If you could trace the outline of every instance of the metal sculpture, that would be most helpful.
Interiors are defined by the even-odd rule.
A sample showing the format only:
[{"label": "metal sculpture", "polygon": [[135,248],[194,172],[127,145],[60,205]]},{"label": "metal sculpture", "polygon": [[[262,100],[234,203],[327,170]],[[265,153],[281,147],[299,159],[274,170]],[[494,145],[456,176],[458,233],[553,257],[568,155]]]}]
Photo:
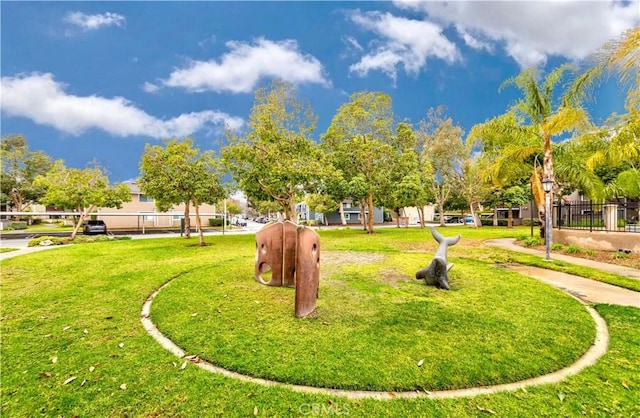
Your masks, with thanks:
[{"label": "metal sculpture", "polygon": [[416,280],[425,279],[426,285],[434,285],[438,288],[449,290],[450,288],[448,281],[448,272],[453,266],[453,264],[447,264],[447,248],[458,243],[461,237],[460,235],[453,237],[445,237],[436,231],[434,227],[430,227],[432,235],[439,244],[439,246],[431,263],[427,268],[419,270],[416,274]]},{"label": "metal sculpture", "polygon": [[[256,247],[255,278],[260,283],[271,286],[280,286],[295,287],[295,316],[299,318],[310,315],[315,310],[319,284],[320,238],[316,232],[303,226],[297,226],[294,222],[287,221],[268,224],[256,233]],[[271,280],[266,281],[262,275],[268,271],[272,272]]]}]

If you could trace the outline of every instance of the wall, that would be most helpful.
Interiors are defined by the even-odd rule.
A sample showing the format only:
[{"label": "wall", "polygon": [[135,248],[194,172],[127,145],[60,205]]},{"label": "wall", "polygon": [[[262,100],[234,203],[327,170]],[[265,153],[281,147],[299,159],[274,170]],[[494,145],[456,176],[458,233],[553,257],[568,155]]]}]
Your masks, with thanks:
[{"label": "wall", "polygon": [[565,229],[563,230],[553,229],[553,242],[558,242],[567,245],[575,244],[581,248],[588,249],[601,250],[615,252],[619,249],[628,249],[635,253],[640,253],[640,233],[632,233],[597,231],[592,232],[581,230],[573,230]]}]

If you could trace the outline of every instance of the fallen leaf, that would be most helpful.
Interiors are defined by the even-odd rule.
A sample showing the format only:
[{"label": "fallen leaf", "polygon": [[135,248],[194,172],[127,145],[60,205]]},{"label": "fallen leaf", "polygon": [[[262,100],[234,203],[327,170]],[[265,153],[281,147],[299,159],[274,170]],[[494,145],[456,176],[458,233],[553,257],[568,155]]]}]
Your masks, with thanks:
[{"label": "fallen leaf", "polygon": [[490,409],[478,406],[477,405],[478,410],[479,410],[486,413],[492,414],[496,414],[496,412]]},{"label": "fallen leaf", "polygon": [[176,362],[172,362],[173,366],[173,367],[177,367],[177,363]]},{"label": "fallen leaf", "polygon": [[396,394],[392,392],[388,392],[388,394],[389,394],[391,398],[396,398]]},{"label": "fallen leaf", "polygon": [[84,382],[81,383],[81,386],[84,386],[86,384],[87,380],[86,379],[82,381]]},{"label": "fallen leaf", "polygon": [[51,373],[47,371],[45,372],[41,372],[40,375],[44,377],[51,377]]},{"label": "fallen leaf", "polygon": [[421,367],[423,365],[424,361],[424,359],[422,359],[417,363],[418,367]]},{"label": "fallen leaf", "polygon": [[70,326],[67,326],[63,328],[63,331],[65,331],[71,328]]},{"label": "fallen leaf", "polygon": [[88,334],[90,332],[86,329],[84,329],[83,332],[84,334]]},{"label": "fallen leaf", "polygon": [[78,376],[73,376],[69,378],[63,382],[63,385],[67,385],[68,384],[78,378],[76,377]]},{"label": "fallen leaf", "polygon": [[628,382],[624,381],[621,382],[621,383],[624,388],[628,390],[630,390],[629,385],[628,387]]},{"label": "fallen leaf", "polygon": [[258,408],[259,407],[255,406],[253,411],[253,415],[256,416],[258,415]]},{"label": "fallen leaf", "polygon": [[94,366],[90,366],[89,369],[90,372],[92,372],[96,369],[95,368]]},{"label": "fallen leaf", "polygon": [[563,402],[566,396],[564,393],[560,392],[559,392],[557,396],[561,403],[562,402]]},{"label": "fallen leaf", "polygon": [[53,335],[51,334],[48,334],[44,335],[44,338],[49,338]]},{"label": "fallen leaf", "polygon": [[55,362],[56,364],[58,359],[57,356],[54,356],[51,360],[51,362],[55,364]]},{"label": "fallen leaf", "polygon": [[182,370],[184,370],[186,368],[187,364],[186,360],[185,362],[183,362],[180,368]]},{"label": "fallen leaf", "polygon": [[192,317],[194,317],[198,315],[197,311],[196,313],[191,314]]},{"label": "fallen leaf", "polygon": [[43,319],[47,319],[49,317],[45,316],[42,316],[39,318]]},{"label": "fallen leaf", "polygon": [[121,390],[125,390],[127,389],[127,385],[125,384],[121,384],[120,387]]},{"label": "fallen leaf", "polygon": [[124,343],[119,343],[118,347],[119,345],[119,348],[123,348],[124,347]]}]

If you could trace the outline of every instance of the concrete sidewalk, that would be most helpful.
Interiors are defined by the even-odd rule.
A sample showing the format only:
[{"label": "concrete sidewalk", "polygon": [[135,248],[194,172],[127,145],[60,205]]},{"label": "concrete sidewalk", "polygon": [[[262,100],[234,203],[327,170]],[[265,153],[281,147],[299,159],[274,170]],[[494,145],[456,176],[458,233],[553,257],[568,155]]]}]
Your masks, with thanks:
[{"label": "concrete sidewalk", "polygon": [[[511,265],[506,268],[537,279],[562,290],[587,303],[604,303],[636,307],[640,308],[640,292],[633,291],[616,286],[552,270],[536,267],[520,265]],[[552,259],[585,266],[635,279],[640,280],[640,270],[563,255],[553,254]],[[545,257],[545,252],[518,246],[514,244],[514,239],[497,239],[485,241],[486,245],[538,256]]]},{"label": "concrete sidewalk", "polygon": [[[551,255],[552,260],[556,260],[584,266],[607,272],[624,276],[634,279],[640,280],[640,270],[628,267],[611,264],[560,254],[554,254]],[[527,254],[544,257],[545,253],[541,251],[534,249],[522,247],[514,244],[515,239],[511,238],[506,238],[502,239],[498,239],[488,240],[484,242],[487,245]]]}]

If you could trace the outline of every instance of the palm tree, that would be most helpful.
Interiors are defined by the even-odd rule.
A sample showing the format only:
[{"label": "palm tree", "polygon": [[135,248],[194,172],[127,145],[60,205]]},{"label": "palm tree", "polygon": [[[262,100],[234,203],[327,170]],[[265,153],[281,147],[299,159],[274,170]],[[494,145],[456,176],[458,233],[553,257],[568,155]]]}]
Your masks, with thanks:
[{"label": "palm tree", "polygon": [[618,175],[600,197],[614,197],[616,191],[631,197],[637,196],[640,185],[640,26],[624,32],[620,37],[609,42],[591,56],[589,62],[590,66],[575,79],[565,95],[564,103],[573,103],[584,98],[593,98],[594,89],[602,82],[607,80],[613,75],[617,75],[618,79],[627,89],[625,104],[628,113],[621,116],[614,115],[601,130],[582,139],[582,143],[592,151],[585,161],[587,168],[591,170],[604,164],[614,165],[619,164],[629,164],[629,168]]},{"label": "palm tree", "polygon": [[588,114],[579,106],[566,102],[561,105],[554,105],[554,91],[566,72],[572,68],[567,65],[562,65],[550,73],[540,82],[536,68],[525,69],[517,76],[506,80],[500,89],[513,85],[521,91],[522,98],[504,114],[473,127],[467,140],[470,147],[481,142],[483,155],[490,162],[488,176],[496,186],[501,187],[522,175],[523,170],[528,170],[540,222],[540,235],[544,237],[545,220],[550,219],[550,214],[545,213],[545,193],[542,187],[542,179],[547,178],[554,179],[553,143],[552,139],[556,136],[582,128],[588,128]]}]

